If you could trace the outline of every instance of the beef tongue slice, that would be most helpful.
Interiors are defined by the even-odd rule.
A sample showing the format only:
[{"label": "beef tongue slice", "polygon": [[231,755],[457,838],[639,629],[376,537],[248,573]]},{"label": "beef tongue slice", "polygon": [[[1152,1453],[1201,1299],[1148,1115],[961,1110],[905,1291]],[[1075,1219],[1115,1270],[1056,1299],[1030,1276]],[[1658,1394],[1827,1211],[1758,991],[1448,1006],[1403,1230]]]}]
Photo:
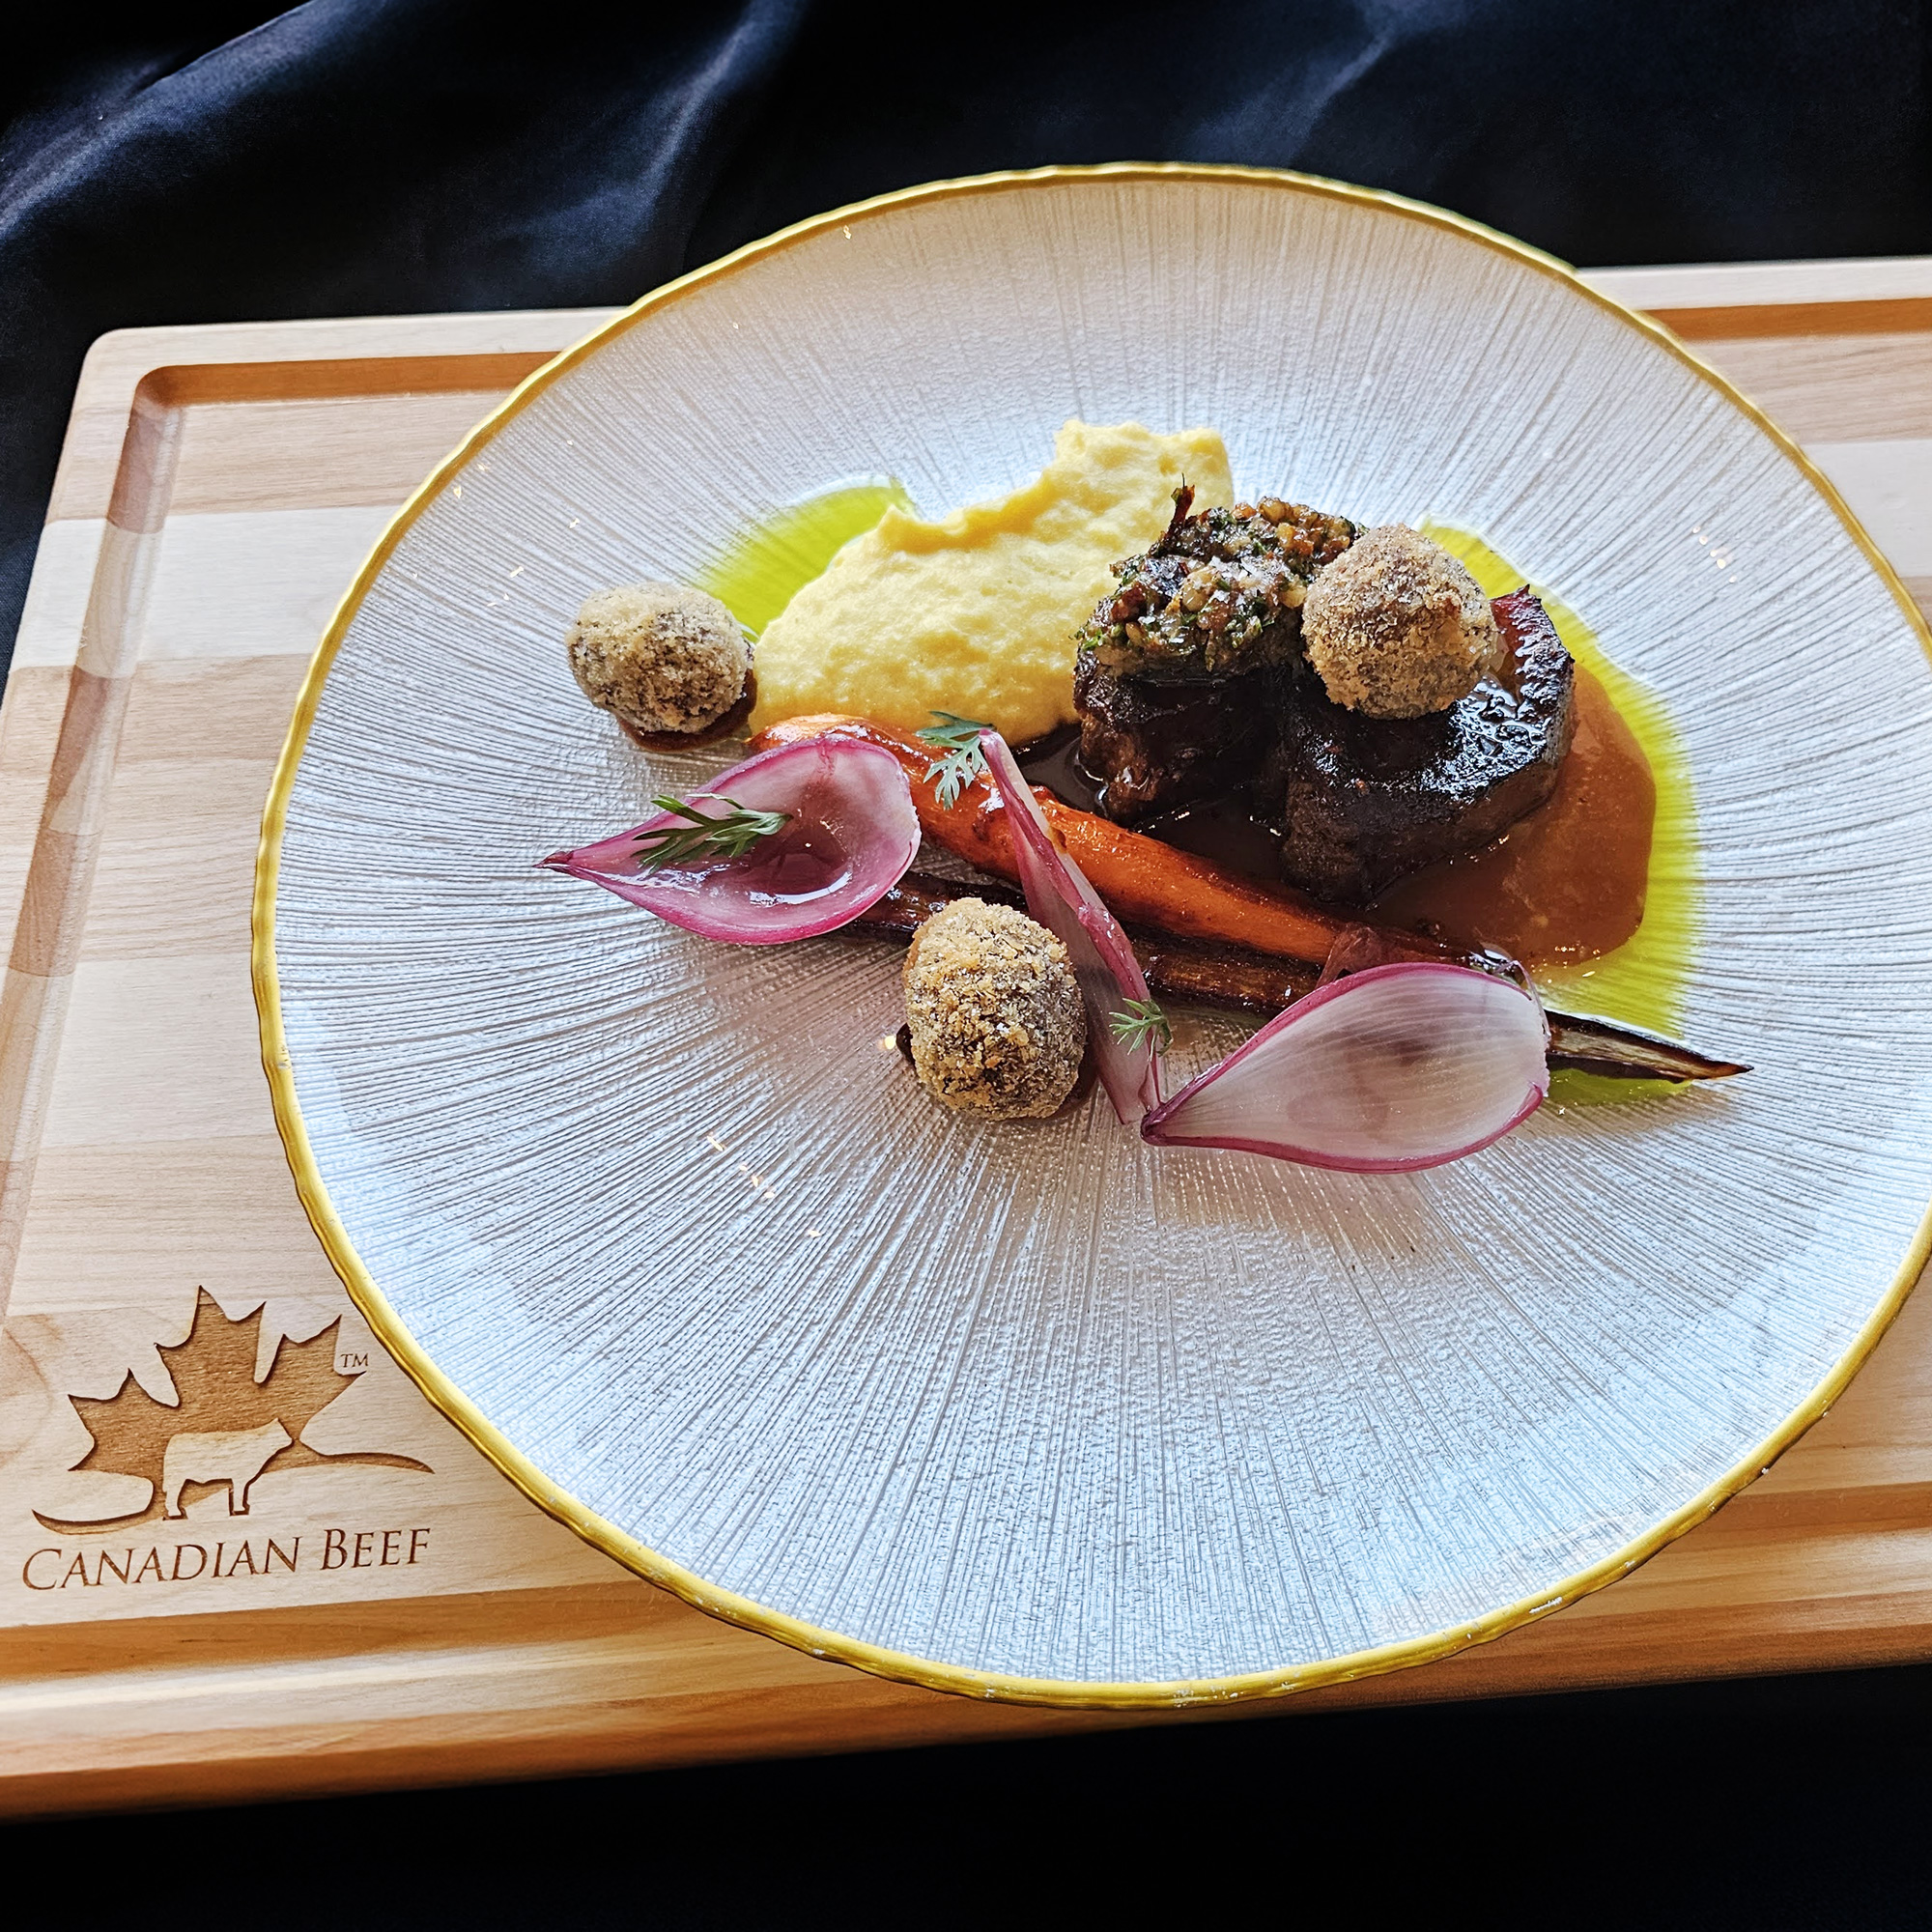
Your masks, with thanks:
[{"label": "beef tongue slice", "polygon": [[1445,711],[1413,720],[1377,720],[1333,704],[1313,673],[1299,676],[1283,714],[1283,740],[1269,769],[1283,783],[1283,873],[1290,882],[1321,898],[1348,903],[1366,902],[1398,879],[1440,859],[1480,849],[1548,797],[1573,736],[1574,663],[1538,599],[1525,588],[1492,602],[1510,652],[1503,669]]},{"label": "beef tongue slice", "polygon": [[1100,785],[1100,810],[1115,822],[1130,824],[1207,797],[1246,786],[1252,780],[1272,736],[1283,672],[1271,668],[1216,679],[1171,683],[1114,673],[1093,652],[1083,652],[1075,662],[1074,697],[1081,727],[1080,760]]}]

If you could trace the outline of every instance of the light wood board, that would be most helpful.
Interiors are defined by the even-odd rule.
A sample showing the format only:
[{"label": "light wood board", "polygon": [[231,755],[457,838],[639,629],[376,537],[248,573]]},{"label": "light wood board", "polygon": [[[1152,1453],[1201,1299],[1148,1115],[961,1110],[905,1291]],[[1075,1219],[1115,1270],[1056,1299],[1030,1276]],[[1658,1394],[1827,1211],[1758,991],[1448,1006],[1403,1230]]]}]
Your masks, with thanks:
[{"label": "light wood board", "polygon": [[[397,503],[510,385],[604,316],[572,311],[120,331],[97,344],[83,374],[0,720],[0,925],[10,936],[0,1043],[0,1810],[198,1801],[1007,1735],[1148,1720],[989,1706],[878,1681],[713,1621],[624,1573],[537,1511],[438,1415],[368,1335],[306,1227],[283,1161],[259,1064],[248,971],[248,903],[259,810],[299,680],[332,605]],[[1496,1642],[1433,1665],[1290,1700],[1273,1711],[1883,1662],[1932,1656],[1932,1298],[1914,1301],[1836,1410],[1750,1491],[1626,1581]],[[1664,318],[1807,443],[1914,585],[1932,602],[1932,261],[1608,271],[1594,280]]]}]

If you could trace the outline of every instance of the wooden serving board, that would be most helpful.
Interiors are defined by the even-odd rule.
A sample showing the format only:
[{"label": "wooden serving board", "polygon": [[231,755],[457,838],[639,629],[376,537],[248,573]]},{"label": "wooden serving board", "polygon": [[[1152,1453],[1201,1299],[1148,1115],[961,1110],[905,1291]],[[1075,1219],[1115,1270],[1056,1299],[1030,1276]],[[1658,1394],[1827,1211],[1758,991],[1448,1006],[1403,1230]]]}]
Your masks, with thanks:
[{"label": "wooden serving board", "polygon": [[[220,1799],[969,1738],[1149,1720],[986,1705],[878,1681],[711,1620],[616,1568],[527,1502],[435,1411],[368,1335],[304,1223],[272,1124],[249,987],[248,906],[260,808],[299,680],[333,604],[396,504],[501,393],[604,317],[601,310],[120,331],[87,359],[0,719],[0,925],[11,937],[0,1037],[0,1809],[22,1811]],[[1763,1480],[1628,1580],[1496,1642],[1426,1667],[1305,1695],[1274,1710],[1883,1662],[1932,1656],[1932,1297],[1912,1303],[1841,1405]],[[1600,286],[1659,312],[1808,444],[1926,602],[1932,600],[1932,261],[1605,272]]]}]

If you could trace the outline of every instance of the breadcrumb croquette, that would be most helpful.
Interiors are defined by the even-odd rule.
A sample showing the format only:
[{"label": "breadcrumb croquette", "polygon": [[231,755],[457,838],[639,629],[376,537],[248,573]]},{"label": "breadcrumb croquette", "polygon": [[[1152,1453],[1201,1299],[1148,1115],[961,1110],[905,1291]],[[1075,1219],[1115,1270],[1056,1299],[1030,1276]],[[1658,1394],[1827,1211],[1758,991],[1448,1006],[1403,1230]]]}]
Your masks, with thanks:
[{"label": "breadcrumb croquette", "polygon": [[1081,994],[1065,947],[1043,927],[1013,908],[966,897],[954,901],[920,927],[904,964],[903,982],[913,1065],[925,1091],[947,1107],[998,1118],[1040,1118],[1056,1112],[1078,1081],[1088,1031]]},{"label": "breadcrumb croquette", "polygon": [[568,661],[579,684],[591,702],[644,733],[696,733],[717,723],[742,699],[753,655],[735,617],[722,602],[704,592],[668,582],[644,582],[601,591],[584,602],[567,638]]},{"label": "breadcrumb croquette", "polygon": [[1302,629],[1306,657],[1336,704],[1379,719],[1414,718],[1448,708],[1502,665],[1503,639],[1487,599],[1462,562],[1406,526],[1389,525],[1368,530],[1314,579],[1302,611]]}]

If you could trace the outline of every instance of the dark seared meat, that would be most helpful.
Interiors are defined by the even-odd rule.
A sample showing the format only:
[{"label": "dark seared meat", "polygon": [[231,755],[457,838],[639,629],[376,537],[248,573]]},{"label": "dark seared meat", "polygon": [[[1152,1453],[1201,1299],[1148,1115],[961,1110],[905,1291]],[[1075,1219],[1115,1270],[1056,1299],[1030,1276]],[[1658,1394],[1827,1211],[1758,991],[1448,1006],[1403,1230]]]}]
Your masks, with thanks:
[{"label": "dark seared meat", "polygon": [[1189,516],[1193,491],[1182,486],[1168,528],[1148,552],[1115,565],[1118,588],[1100,603],[1079,636],[1073,694],[1081,724],[1081,762],[1100,786],[1099,807],[1107,817],[1126,825],[1214,794],[1250,787],[1278,733],[1274,719],[1281,685],[1300,650],[1301,606],[1311,578],[1353,540],[1353,525],[1273,497]]},{"label": "dark seared meat", "polygon": [[1080,761],[1099,783],[1098,808],[1108,818],[1124,824],[1250,783],[1276,731],[1277,688],[1285,674],[1267,668],[1209,681],[1174,683],[1116,675],[1091,651],[1076,660],[1072,693],[1080,720]]},{"label": "dark seared meat", "polygon": [[1078,638],[1081,650],[1114,674],[1177,682],[1233,675],[1290,661],[1300,647],[1300,610],[1310,579],[1352,541],[1356,529],[1345,520],[1275,498],[1188,516],[1193,492],[1184,486],[1175,493],[1176,511],[1168,528],[1146,553],[1114,565],[1118,588],[1101,600]]},{"label": "dark seared meat", "polygon": [[1288,881],[1321,898],[1348,903],[1365,902],[1396,880],[1436,860],[1484,847],[1548,797],[1573,736],[1574,664],[1539,601],[1526,588],[1493,601],[1492,609],[1510,650],[1501,676],[1487,679],[1447,710],[1416,719],[1375,719],[1335,706],[1313,676],[1297,679],[1285,711],[1277,772],[1285,788],[1283,871]]}]

